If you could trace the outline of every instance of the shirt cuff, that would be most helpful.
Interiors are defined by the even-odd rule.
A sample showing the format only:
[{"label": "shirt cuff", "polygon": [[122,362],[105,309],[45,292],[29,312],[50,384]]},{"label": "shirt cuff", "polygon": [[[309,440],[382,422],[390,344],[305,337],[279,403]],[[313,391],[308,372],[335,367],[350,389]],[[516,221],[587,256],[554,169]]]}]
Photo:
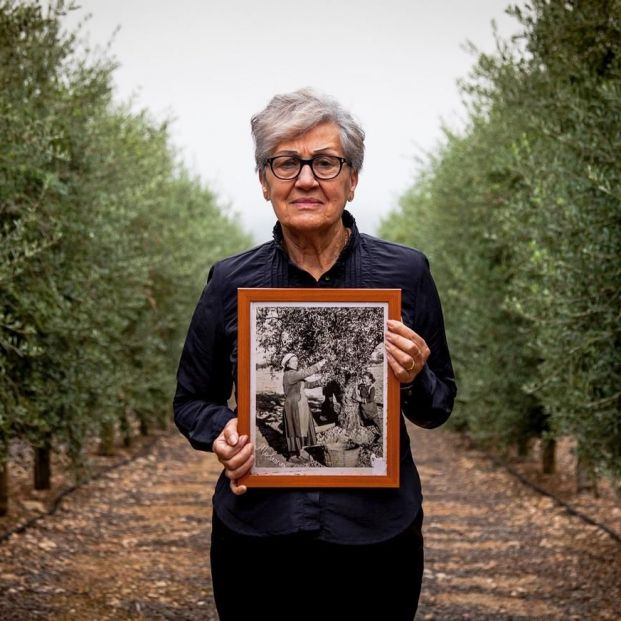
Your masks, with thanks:
[{"label": "shirt cuff", "polygon": [[423,368],[410,384],[401,384],[402,395],[408,398],[415,398],[424,402],[430,402],[436,387],[437,379],[432,370],[431,370],[426,363]]}]

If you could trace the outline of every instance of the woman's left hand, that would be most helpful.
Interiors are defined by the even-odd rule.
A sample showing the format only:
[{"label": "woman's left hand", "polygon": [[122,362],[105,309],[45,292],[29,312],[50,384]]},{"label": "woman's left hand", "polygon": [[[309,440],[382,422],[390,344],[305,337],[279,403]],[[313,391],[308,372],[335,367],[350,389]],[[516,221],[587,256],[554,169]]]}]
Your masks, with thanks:
[{"label": "woman's left hand", "polygon": [[388,330],[386,334],[386,349],[388,361],[394,373],[401,383],[411,383],[423,368],[430,354],[430,350],[422,337],[399,321],[393,320],[388,320]]}]

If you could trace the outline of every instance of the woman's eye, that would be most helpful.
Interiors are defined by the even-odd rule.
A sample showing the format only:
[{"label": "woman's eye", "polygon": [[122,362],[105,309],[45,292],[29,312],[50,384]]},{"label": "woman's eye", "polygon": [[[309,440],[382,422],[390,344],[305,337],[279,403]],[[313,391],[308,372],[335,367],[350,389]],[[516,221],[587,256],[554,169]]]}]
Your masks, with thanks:
[{"label": "woman's eye", "polygon": [[282,169],[293,169],[297,167],[298,166],[298,162],[295,158],[291,158],[289,159],[281,160],[277,162],[278,167]]}]

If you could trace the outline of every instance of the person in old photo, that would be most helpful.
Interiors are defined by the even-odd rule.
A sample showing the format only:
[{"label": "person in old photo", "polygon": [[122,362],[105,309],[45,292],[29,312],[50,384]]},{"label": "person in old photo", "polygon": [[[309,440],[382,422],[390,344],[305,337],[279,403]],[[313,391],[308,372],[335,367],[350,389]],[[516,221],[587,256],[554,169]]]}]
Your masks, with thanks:
[{"label": "person in old photo", "polygon": [[318,373],[325,364],[324,359],[309,367],[298,370],[299,361],[297,356],[293,353],[287,353],[282,360],[283,373],[284,409],[284,431],[287,445],[288,457],[292,461],[305,457],[304,452],[305,447],[316,443],[315,425],[309,407],[305,390],[321,385],[320,380],[308,381],[310,377]]},{"label": "person in old photo", "polygon": [[374,375],[369,371],[365,371],[362,375],[360,384],[358,387],[358,401],[360,405],[359,409],[361,417],[365,422],[375,424],[381,430],[381,423],[379,419],[379,414],[376,401],[375,384],[376,381]]},{"label": "person in old photo", "polygon": [[[404,419],[429,429],[444,424],[452,411],[456,387],[445,335],[441,305],[426,257],[419,251],[361,233],[346,205],[354,200],[364,158],[364,131],[350,113],[333,98],[307,89],[274,96],[251,120],[260,193],[277,216],[272,240],[213,265],[192,319],[179,364],[174,405],[175,423],[196,450],[213,451],[224,468],[213,497],[211,565],[215,601],[221,621],[314,619],[370,621],[411,621],[416,614],[423,572],[423,515],[421,487]],[[369,288],[401,290],[402,321],[389,320],[385,337],[386,361],[401,386],[400,479],[398,488],[247,488],[238,482],[253,466],[255,448],[247,436],[238,434],[236,412],[228,406],[237,376],[237,289],[254,288]],[[367,361],[352,361],[347,385],[331,392],[329,407],[343,424],[372,433],[373,425],[363,424],[363,418],[373,419],[372,379],[362,377]],[[286,442],[295,455],[313,435],[312,423],[302,402],[308,369],[299,370],[302,353],[294,351],[283,363],[283,388],[291,423]],[[311,358],[303,364],[320,364]]]}]

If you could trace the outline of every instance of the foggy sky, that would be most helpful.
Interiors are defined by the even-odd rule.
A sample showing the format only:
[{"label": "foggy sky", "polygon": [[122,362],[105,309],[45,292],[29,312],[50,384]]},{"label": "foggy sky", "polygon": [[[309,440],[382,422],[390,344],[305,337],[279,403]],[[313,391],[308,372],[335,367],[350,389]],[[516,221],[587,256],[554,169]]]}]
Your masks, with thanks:
[{"label": "foggy sky", "polygon": [[475,60],[463,47],[468,40],[484,51],[494,50],[491,20],[495,19],[503,37],[517,30],[517,22],[503,13],[507,3],[500,0],[384,0],[380,1],[314,0],[309,2],[232,0],[82,0],[80,9],[64,19],[69,27],[91,14],[84,28],[91,44],[103,47],[111,40],[110,53],[121,64],[115,75],[118,101],[134,98],[136,109],[146,107],[159,119],[173,116],[172,137],[184,160],[217,194],[221,205],[230,205],[257,243],[269,239],[274,221],[271,205],[263,200],[254,170],[253,147],[249,127],[250,116],[261,109],[274,94],[310,86],[334,96],[360,120],[367,134],[365,162],[354,202],[348,205],[362,230],[373,234],[381,217],[397,204],[399,197],[412,182],[418,156],[434,147],[440,137],[442,120],[452,127],[462,126],[464,113],[455,80],[466,77]]}]

